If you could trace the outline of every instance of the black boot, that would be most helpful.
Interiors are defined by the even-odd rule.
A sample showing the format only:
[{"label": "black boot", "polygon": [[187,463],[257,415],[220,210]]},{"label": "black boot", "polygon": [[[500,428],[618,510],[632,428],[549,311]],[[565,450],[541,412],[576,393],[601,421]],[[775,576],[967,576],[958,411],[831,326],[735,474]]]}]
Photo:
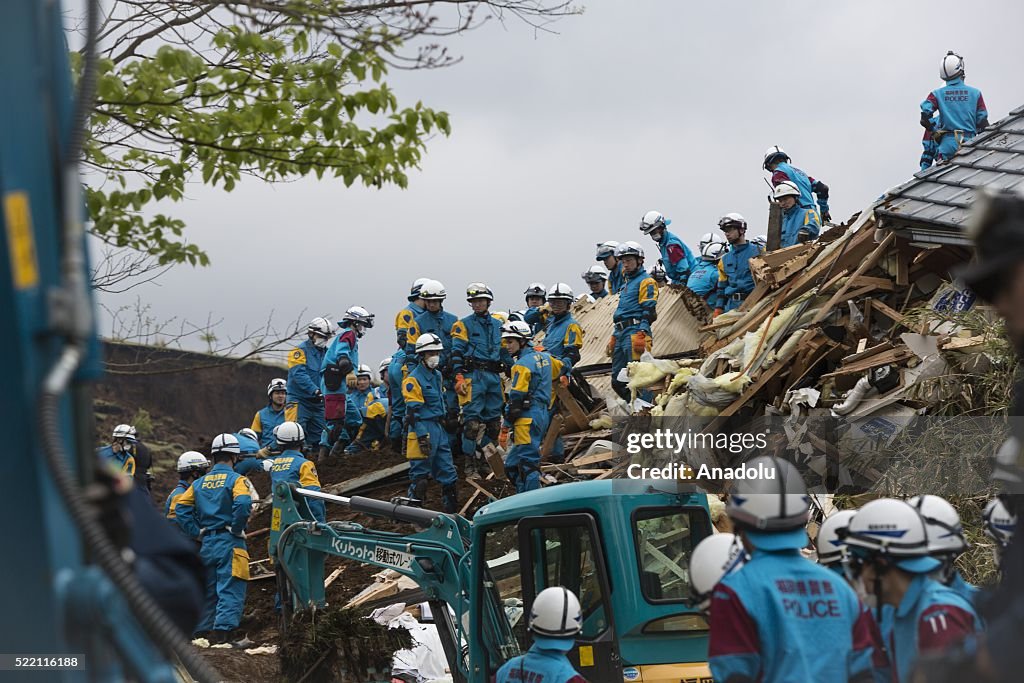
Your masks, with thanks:
[{"label": "black boot", "polygon": [[459,505],[458,501],[456,483],[453,483],[442,487],[442,500],[444,513],[457,514],[459,510]]},{"label": "black boot", "polygon": [[316,464],[321,465],[327,462],[329,451],[328,446],[320,445],[318,451],[316,458]]},{"label": "black boot", "polygon": [[411,482],[407,494],[408,497],[418,501],[422,504],[425,500],[428,484],[428,477],[419,477]]}]

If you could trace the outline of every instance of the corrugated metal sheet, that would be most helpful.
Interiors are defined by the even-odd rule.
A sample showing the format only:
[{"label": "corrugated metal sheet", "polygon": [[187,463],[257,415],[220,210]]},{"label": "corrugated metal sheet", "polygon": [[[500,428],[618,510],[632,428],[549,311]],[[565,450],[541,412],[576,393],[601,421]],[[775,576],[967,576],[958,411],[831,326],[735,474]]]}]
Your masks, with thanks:
[{"label": "corrugated metal sheet", "polygon": [[1024,190],[1024,107],[1019,107],[989,129],[965,144],[950,162],[915,175],[914,179],[889,191],[873,208],[881,227],[902,231],[913,241],[944,244],[970,244],[963,227],[968,219],[970,206],[978,189],[984,187],[1000,190]]},{"label": "corrugated metal sheet", "polygon": [[[701,336],[697,329],[710,320],[710,312],[701,298],[682,286],[665,286],[660,289],[657,307],[658,317],[652,328],[654,340],[653,351],[657,357],[676,356],[693,352],[699,349]],[[610,365],[610,360],[605,354],[606,345],[613,332],[612,318],[618,303],[618,295],[609,295],[591,304],[578,304],[573,310],[573,315],[584,330],[584,343],[578,368],[584,371],[595,366]]]}]

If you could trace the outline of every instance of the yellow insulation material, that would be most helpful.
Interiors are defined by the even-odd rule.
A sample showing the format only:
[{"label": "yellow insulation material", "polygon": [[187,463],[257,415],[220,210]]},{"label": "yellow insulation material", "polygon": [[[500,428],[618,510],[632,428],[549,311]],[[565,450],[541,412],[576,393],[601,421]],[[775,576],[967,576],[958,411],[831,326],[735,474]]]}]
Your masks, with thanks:
[{"label": "yellow insulation material", "polygon": [[613,426],[613,422],[611,417],[607,415],[602,415],[602,416],[590,421],[589,423],[589,427],[594,430],[607,429],[611,429]]},{"label": "yellow insulation material", "polygon": [[713,379],[714,384],[724,390],[734,394],[739,394],[752,382],[752,378],[746,374],[738,372],[731,372],[722,375]]}]

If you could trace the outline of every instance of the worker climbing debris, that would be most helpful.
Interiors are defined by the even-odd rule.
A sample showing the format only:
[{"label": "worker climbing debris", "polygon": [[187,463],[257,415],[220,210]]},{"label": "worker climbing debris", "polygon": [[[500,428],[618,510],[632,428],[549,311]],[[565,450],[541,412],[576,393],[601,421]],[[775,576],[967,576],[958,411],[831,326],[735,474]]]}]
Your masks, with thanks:
[{"label": "worker climbing debris", "polygon": [[539,282],[532,282],[524,292],[525,302],[527,307],[522,313],[524,321],[529,324],[533,333],[536,334],[543,330],[550,313],[550,308],[546,303],[546,288],[544,284]]},{"label": "worker climbing debris", "polygon": [[[619,294],[619,302],[613,317],[614,333],[608,343],[607,352],[612,358],[612,386],[616,393],[624,399],[630,398],[626,382],[620,375],[630,361],[638,361],[643,353],[651,351],[653,343],[651,327],[657,316],[658,286],[644,268],[644,251],[637,242],[627,241],[617,248],[616,257],[621,264],[625,283]],[[649,399],[649,391],[642,398]]]},{"label": "worker climbing debris", "polygon": [[766,151],[763,160],[763,168],[771,173],[771,183],[774,188],[784,181],[792,182],[798,189],[800,194],[797,203],[801,208],[814,210],[815,206],[814,198],[817,198],[818,214],[822,222],[827,223],[831,221],[831,217],[829,209],[829,187],[822,182],[811,177],[800,169],[792,165],[789,155],[779,146],[773,146]]},{"label": "worker climbing debris", "polygon": [[374,323],[374,316],[361,306],[351,306],[345,313],[339,326],[340,330],[331,342],[325,353],[320,375],[320,390],[323,396],[325,425],[319,444],[318,461],[324,461],[328,455],[340,455],[347,444],[346,435],[352,439],[362,419],[357,405],[354,412],[348,409],[354,402],[349,395],[347,376],[359,367],[358,341]]},{"label": "worker climbing debris", "polygon": [[[569,374],[581,358],[580,352],[584,342],[584,332],[571,313],[570,308],[574,300],[573,291],[566,283],[557,283],[548,290],[547,299],[551,312],[544,333],[543,350],[562,363],[564,370],[558,380],[564,387],[569,385]],[[564,443],[559,433],[553,444],[550,456],[552,461],[559,462],[564,458]],[[549,418],[558,410],[558,403],[553,401]]]},{"label": "worker climbing debris", "polygon": [[714,312],[715,316],[738,308],[755,286],[749,263],[750,259],[763,253],[759,246],[746,240],[747,222],[741,215],[736,213],[728,213],[720,219],[719,225],[729,244],[729,250],[720,258],[718,268],[719,274],[718,291]]},{"label": "worker climbing debris", "polygon": [[607,270],[607,280],[608,292],[611,294],[617,294],[622,288],[624,284],[621,262],[620,264],[616,253],[620,243],[616,241],[606,241],[597,244],[596,253],[596,260]]},{"label": "worker climbing debris", "polygon": [[[925,129],[925,142],[932,141],[934,153],[925,144],[925,155],[932,156],[940,164],[948,161],[960,148],[963,143],[972,139],[988,127],[988,112],[981,91],[965,83],[964,58],[950,50],[940,64],[940,76],[945,84],[930,93],[921,104],[920,122]],[[921,170],[926,170],[926,158],[922,155]]]},{"label": "worker climbing debris", "polygon": [[775,186],[774,197],[783,211],[783,221],[781,233],[781,247],[785,248],[800,243],[804,243],[817,238],[820,232],[820,221],[817,211],[813,208],[806,208],[799,205],[800,191],[793,181],[786,180],[779,183]]},{"label": "worker climbing debris", "polygon": [[671,224],[671,220],[665,218],[659,211],[647,211],[640,221],[640,230],[651,237],[658,246],[661,256],[659,263],[672,283],[685,283],[696,264],[695,258],[686,244],[673,233],[667,230],[667,226]]}]

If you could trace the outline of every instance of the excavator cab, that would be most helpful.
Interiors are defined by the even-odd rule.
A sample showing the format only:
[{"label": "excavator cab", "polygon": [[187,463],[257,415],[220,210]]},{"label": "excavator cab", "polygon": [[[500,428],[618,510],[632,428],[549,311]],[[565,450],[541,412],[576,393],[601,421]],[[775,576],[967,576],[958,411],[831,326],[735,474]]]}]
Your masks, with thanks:
[{"label": "excavator cab", "polygon": [[483,635],[470,643],[470,680],[488,682],[506,660],[528,650],[531,640],[526,626],[533,598],[546,587],[562,585],[580,597],[584,625],[569,656],[577,670],[591,683],[711,681],[707,665],[707,623],[689,602],[688,560],[694,546],[712,531],[706,495],[693,486],[626,480],[568,484],[510,497],[485,506],[474,517],[471,553],[470,603],[480,608],[470,610],[469,633]]}]

